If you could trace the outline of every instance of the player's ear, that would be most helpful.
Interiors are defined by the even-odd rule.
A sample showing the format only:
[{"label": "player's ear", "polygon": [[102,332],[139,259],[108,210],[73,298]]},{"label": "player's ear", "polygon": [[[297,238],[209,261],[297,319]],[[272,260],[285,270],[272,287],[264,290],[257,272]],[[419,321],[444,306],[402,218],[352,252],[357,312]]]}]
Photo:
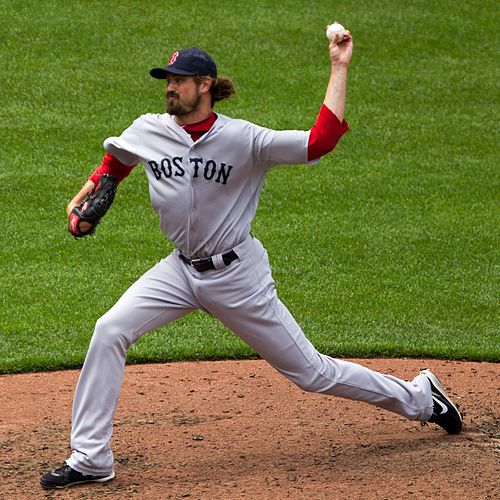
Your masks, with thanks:
[{"label": "player's ear", "polygon": [[205,93],[210,91],[210,89],[215,81],[214,79],[208,76],[207,77],[203,77],[201,82],[200,85],[200,91],[204,93]]}]

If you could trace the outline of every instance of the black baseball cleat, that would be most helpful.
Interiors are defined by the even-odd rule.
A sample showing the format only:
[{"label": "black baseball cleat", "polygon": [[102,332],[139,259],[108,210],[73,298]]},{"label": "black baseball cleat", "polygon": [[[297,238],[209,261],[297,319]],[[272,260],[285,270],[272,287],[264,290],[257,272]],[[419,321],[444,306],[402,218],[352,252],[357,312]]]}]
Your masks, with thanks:
[{"label": "black baseball cleat", "polygon": [[429,422],[434,423],[440,426],[450,434],[457,434],[461,432],[463,419],[461,413],[446,393],[442,384],[433,372],[427,369],[423,369],[420,374],[425,375],[430,382],[434,406],[432,415],[428,421]]},{"label": "black baseball cleat", "polygon": [[115,478],[115,474],[113,471],[110,475],[104,476],[100,476],[86,475],[79,472],[70,467],[70,466],[66,464],[54,471],[44,474],[40,479],[41,485],[45,488],[54,488],[59,489],[81,484],[92,482],[103,483]]}]

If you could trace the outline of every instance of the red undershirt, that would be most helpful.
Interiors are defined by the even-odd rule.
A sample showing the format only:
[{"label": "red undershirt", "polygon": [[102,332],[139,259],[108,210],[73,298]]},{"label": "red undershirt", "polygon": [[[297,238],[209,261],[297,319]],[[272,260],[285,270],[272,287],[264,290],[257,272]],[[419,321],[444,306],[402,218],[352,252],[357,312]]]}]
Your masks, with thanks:
[{"label": "red undershirt", "polygon": [[[308,145],[308,161],[315,160],[332,151],[342,136],[348,129],[348,125],[345,120],[341,123],[334,113],[327,106],[322,105],[315,123],[311,130]],[[134,166],[126,166],[108,152],[104,157],[100,166],[93,172],[89,179],[96,184],[102,174],[109,174],[117,177],[119,182],[129,175]],[[184,130],[189,133],[194,141],[198,140],[202,136],[211,129],[217,118],[217,116],[213,111],[209,117],[197,123],[184,125]]]}]

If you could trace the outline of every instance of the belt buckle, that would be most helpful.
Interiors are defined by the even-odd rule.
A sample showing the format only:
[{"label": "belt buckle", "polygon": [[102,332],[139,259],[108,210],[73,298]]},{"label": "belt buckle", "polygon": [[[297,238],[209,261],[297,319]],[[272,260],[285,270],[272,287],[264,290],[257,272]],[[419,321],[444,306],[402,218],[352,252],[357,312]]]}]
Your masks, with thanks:
[{"label": "belt buckle", "polygon": [[190,261],[190,265],[193,267],[195,267],[203,262],[203,260],[207,260],[208,259],[203,259],[199,258],[197,259],[191,259]]}]

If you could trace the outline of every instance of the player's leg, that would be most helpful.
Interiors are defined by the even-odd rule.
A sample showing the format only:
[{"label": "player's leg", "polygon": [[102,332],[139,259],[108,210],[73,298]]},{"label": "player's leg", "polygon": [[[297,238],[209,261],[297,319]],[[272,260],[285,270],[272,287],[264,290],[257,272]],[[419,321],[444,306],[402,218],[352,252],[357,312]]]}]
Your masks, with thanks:
[{"label": "player's leg", "polygon": [[329,357],[318,352],[304,334],[284,305],[277,298],[274,303],[258,309],[259,318],[256,322],[249,316],[226,318],[224,322],[262,357],[281,373],[306,391],[322,393],[367,402],[405,416],[413,420],[426,420],[432,415],[432,403],[429,385],[425,378],[420,375],[410,382],[374,371],[359,364]]},{"label": "player's leg", "polygon": [[277,370],[305,390],[333,395],[367,402],[416,420],[427,420],[432,412],[432,401],[429,383],[425,375],[419,375],[411,383],[392,376],[379,373],[357,364],[329,357],[319,353],[305,336],[301,329],[287,309],[277,298],[267,259],[267,254],[258,241],[254,241],[253,250],[245,249],[235,267],[230,266],[222,271],[220,282],[215,274],[206,297],[200,298],[200,302]]},{"label": "player's leg", "polygon": [[122,383],[127,349],[146,332],[175,320],[196,309],[198,305],[190,292],[188,284],[183,276],[177,256],[171,255],[156,265],[131,286],[111,309],[97,321],[95,329],[76,389],[73,405],[71,447],[74,451],[67,463],[74,469],[83,474],[104,475],[111,473],[113,469],[113,457],[109,443],[112,432],[112,421]]}]

